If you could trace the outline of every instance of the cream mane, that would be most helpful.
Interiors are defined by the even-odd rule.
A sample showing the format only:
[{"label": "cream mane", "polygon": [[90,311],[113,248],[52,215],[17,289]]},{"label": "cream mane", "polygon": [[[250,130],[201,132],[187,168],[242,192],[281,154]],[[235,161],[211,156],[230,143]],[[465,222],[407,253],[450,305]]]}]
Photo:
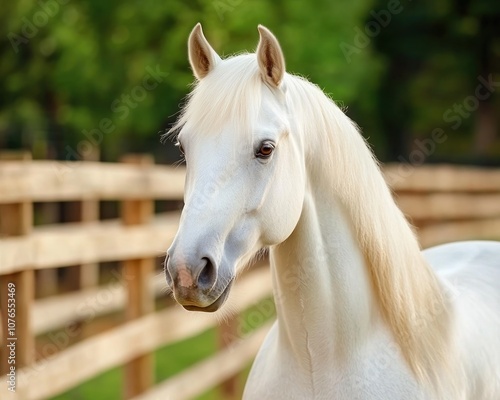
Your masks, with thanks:
[{"label": "cream mane", "polygon": [[254,54],[243,54],[238,56],[226,59],[202,80],[196,82],[193,90],[188,96],[187,104],[183,107],[180,117],[170,131],[176,132],[183,128],[190,129],[190,127],[202,128],[203,132],[194,131],[194,134],[218,134],[229,124],[235,125],[235,134],[247,137],[251,134],[253,123],[257,119],[261,104],[263,86],[256,59]]},{"label": "cream mane", "polygon": [[[430,269],[423,256],[413,230],[395,203],[374,157],[354,123],[317,87],[304,79],[289,75],[286,81],[287,90],[291,91],[289,98],[295,102],[294,109],[300,111],[297,126],[303,128],[305,137],[317,132],[321,136],[321,140],[308,140],[315,147],[310,150],[322,164],[323,173],[331,172],[332,184],[331,190],[342,202],[350,215],[361,248],[366,260],[383,316],[391,329],[404,357],[419,380],[430,385],[439,393],[443,378],[450,367],[450,314],[448,302],[434,272]],[[329,161],[326,168],[324,159]]]},{"label": "cream mane", "polygon": [[[290,117],[295,119],[298,132],[293,133],[303,135],[310,165],[314,164],[313,159],[320,160],[322,174],[331,174],[331,190],[342,202],[348,211],[367,264],[381,311],[411,369],[422,382],[430,384],[437,390],[443,373],[449,366],[449,314],[447,301],[439,282],[423,258],[416,238],[410,226],[395,203],[372,154],[354,123],[316,86],[302,78],[286,74],[283,84],[290,107]],[[244,136],[252,135],[252,122],[257,118],[264,88],[255,55],[249,54],[224,60],[196,85],[173,130],[177,130],[183,127],[203,127],[204,133],[215,133],[229,122],[240,123],[235,133]]]}]

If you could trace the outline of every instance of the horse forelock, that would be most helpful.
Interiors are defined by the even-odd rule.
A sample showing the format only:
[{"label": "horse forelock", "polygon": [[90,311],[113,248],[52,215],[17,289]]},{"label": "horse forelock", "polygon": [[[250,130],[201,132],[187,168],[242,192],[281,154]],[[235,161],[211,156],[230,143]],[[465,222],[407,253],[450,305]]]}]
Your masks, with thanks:
[{"label": "horse forelock", "polygon": [[175,133],[180,131],[184,128],[194,135],[217,135],[230,126],[234,134],[243,136],[251,134],[252,130],[260,109],[263,83],[259,71],[255,54],[241,54],[223,60],[204,78],[196,82],[193,89],[189,95],[178,119],[169,133]]}]

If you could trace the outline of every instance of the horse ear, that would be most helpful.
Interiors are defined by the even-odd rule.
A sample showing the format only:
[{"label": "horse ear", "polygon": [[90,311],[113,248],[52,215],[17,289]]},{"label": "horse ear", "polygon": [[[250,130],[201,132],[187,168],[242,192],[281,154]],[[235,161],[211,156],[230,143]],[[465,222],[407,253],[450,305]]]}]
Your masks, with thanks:
[{"label": "horse ear", "polygon": [[266,27],[259,25],[258,27],[260,38],[256,53],[257,55],[258,62],[264,81],[274,87],[278,87],[283,79],[285,72],[285,60],[281,48],[277,39]]},{"label": "horse ear", "polygon": [[215,66],[221,59],[208,42],[203,33],[202,27],[199,22],[193,29],[188,40],[188,48],[189,60],[195,76],[199,80],[205,77]]}]

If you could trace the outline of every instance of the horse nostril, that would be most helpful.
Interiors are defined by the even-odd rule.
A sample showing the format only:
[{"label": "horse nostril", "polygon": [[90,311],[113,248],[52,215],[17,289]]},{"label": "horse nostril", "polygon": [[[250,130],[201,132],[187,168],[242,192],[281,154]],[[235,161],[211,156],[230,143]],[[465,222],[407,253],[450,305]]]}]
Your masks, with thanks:
[{"label": "horse nostril", "polygon": [[215,267],[209,258],[205,257],[201,259],[206,263],[202,267],[198,275],[197,280],[198,287],[202,289],[208,290],[212,288],[215,283],[217,276]]}]

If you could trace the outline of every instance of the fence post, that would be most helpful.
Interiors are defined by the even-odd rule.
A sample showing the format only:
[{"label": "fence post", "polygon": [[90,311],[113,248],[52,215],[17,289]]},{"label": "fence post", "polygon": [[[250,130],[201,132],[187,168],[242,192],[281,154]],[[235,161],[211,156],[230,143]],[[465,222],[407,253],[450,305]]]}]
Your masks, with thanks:
[{"label": "fence post", "polygon": [[[35,350],[34,345],[34,335],[31,325],[31,308],[34,298],[34,270],[27,266],[25,270],[5,275],[0,275],[0,303],[2,323],[2,334],[3,342],[1,352],[0,375],[7,373],[12,365],[8,363],[8,358],[13,354],[5,344],[15,343],[15,364],[16,370],[33,362]],[[0,237],[29,235],[32,229],[33,221],[33,204],[29,201],[0,205]],[[11,310],[13,304],[8,288],[9,283],[13,283],[15,287],[14,295],[15,301],[15,331],[8,331],[9,316],[7,314],[7,309]],[[0,153],[0,159],[7,160],[31,160],[31,155],[25,151],[21,153]],[[8,340],[13,338],[17,340]]]},{"label": "fence post", "polygon": [[[154,291],[150,285],[151,279],[154,272],[155,259],[151,258],[128,260],[123,262],[123,276],[126,283],[128,295],[128,301],[126,309],[126,320],[132,320],[154,311],[155,303]],[[145,354],[136,358],[125,365],[124,373],[125,397],[130,398],[138,395],[148,389],[154,382],[154,363],[153,354]],[[121,206],[121,216],[123,224],[127,226],[144,224],[148,223],[154,213],[154,200],[134,199],[122,201]],[[147,166],[153,164],[153,157],[146,155],[128,155],[121,158],[122,162],[142,166]]]}]

